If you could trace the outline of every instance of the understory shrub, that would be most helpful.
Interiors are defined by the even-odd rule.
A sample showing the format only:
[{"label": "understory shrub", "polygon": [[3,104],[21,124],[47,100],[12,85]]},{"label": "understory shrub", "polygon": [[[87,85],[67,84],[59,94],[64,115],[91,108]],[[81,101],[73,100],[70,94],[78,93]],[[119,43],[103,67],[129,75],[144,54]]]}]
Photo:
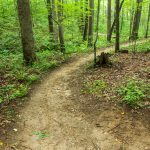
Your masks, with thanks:
[{"label": "understory shrub", "polygon": [[133,79],[132,79],[128,81],[125,85],[120,88],[119,88],[118,92],[122,97],[122,101],[131,106],[140,106],[143,101],[150,96],[150,86],[145,82],[141,80]]}]

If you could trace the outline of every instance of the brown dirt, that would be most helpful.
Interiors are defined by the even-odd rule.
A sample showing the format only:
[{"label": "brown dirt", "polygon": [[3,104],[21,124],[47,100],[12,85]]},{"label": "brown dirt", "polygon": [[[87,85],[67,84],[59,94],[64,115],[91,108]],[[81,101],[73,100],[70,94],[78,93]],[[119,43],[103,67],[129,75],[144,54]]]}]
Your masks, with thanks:
[{"label": "brown dirt", "polygon": [[[81,94],[80,89],[81,82],[79,76],[83,75],[84,72],[83,65],[89,62],[93,58],[93,54],[90,54],[78,59],[74,62],[64,65],[60,68],[54,71],[39,84],[32,92],[30,96],[29,100],[24,108],[20,112],[18,116],[18,120],[16,126],[17,132],[13,131],[7,133],[6,139],[7,143],[1,150],[95,150],[125,150],[123,149],[132,150],[146,150],[150,149],[150,137],[149,124],[146,122],[142,122],[143,116],[132,113],[124,113],[124,109],[120,106],[116,106],[116,104],[109,101],[104,101],[95,97],[86,96]],[[42,138],[32,132],[36,132],[45,133]],[[109,51],[113,48],[111,47],[102,51]]]},{"label": "brown dirt", "polygon": [[[133,109],[133,108],[121,103],[121,97],[117,94],[116,90],[119,86],[124,84],[127,80],[135,77],[140,80],[144,80],[150,84],[149,72],[144,69],[149,68],[150,64],[150,53],[148,54],[118,54],[114,55],[111,59],[116,61],[113,66],[104,68],[100,68],[86,69],[85,72],[79,73],[80,74],[71,80],[70,84],[73,88],[72,90],[74,94],[73,102],[76,109],[84,114],[84,119],[92,125],[98,128],[104,133],[110,133],[113,138],[120,143],[120,149],[133,150],[139,150],[150,149],[150,108],[137,109]],[[101,80],[106,82],[108,87],[100,94],[92,93],[90,94],[85,88],[86,83],[91,83],[96,80]],[[102,146],[101,149],[105,149],[106,145]],[[148,99],[145,103],[150,104]],[[118,148],[114,147],[114,150]]]}]

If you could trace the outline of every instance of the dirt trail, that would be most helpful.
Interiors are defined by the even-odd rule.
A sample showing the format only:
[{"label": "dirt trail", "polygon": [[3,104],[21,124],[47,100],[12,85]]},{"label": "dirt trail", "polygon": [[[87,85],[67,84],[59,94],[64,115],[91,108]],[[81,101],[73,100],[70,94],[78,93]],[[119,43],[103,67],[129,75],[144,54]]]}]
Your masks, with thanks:
[{"label": "dirt trail", "polygon": [[[52,72],[46,79],[43,79],[42,83],[32,91],[30,98],[25,107],[21,110],[20,114],[20,118],[17,123],[16,127],[19,131],[8,137],[12,148],[13,147],[17,150],[95,150],[124,150],[123,144],[117,141],[114,136],[110,134],[110,133],[95,127],[84,119],[84,114],[81,112],[74,111],[74,103],[70,100],[72,93],[70,89],[68,84],[69,82],[75,74],[75,73],[79,71],[81,66],[85,64],[93,58],[93,54],[88,54],[81,58],[80,58],[73,62],[66,64]],[[127,150],[142,150],[147,148],[146,144],[140,147],[137,145],[129,145]],[[43,136],[49,135],[43,138],[36,138],[39,137],[32,132],[37,132],[46,133]],[[66,111],[65,107],[71,107],[68,109],[72,109],[72,112]],[[113,47],[108,48],[102,51],[110,51]],[[128,44],[124,44],[121,46],[128,46]],[[139,138],[137,144],[141,139]]]}]

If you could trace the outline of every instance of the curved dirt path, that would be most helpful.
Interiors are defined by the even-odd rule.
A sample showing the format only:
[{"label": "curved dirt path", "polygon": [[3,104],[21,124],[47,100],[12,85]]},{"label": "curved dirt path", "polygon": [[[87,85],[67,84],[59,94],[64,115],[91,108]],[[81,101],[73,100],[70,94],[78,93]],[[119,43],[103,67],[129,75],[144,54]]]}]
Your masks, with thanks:
[{"label": "curved dirt path", "polygon": [[[124,150],[123,145],[119,142],[108,132],[103,132],[100,128],[96,128],[84,119],[82,112],[74,111],[72,106],[74,105],[71,100],[71,91],[68,85],[69,81],[71,80],[75,73],[79,71],[81,66],[85,64],[93,58],[93,54],[87,54],[73,62],[66,64],[52,72],[46,79],[43,79],[42,83],[32,91],[30,98],[25,107],[21,110],[20,114],[20,118],[17,123],[16,128],[19,130],[11,136],[10,140],[12,149],[21,150],[120,150]],[[44,138],[36,138],[40,135],[36,135],[32,132],[38,132],[45,133]],[[101,50],[104,51],[109,51],[114,47],[112,47]],[[68,109],[72,109],[72,112],[66,111],[65,107],[71,107]],[[130,145],[128,150],[134,150],[134,146]],[[123,44],[123,46],[128,46],[128,44]]]}]

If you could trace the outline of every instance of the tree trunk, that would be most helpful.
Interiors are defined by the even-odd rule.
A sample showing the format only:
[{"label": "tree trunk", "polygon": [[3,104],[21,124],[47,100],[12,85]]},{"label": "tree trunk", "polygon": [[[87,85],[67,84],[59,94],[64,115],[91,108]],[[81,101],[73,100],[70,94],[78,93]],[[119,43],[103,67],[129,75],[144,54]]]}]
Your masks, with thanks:
[{"label": "tree trunk", "polygon": [[90,0],[89,3],[90,12],[89,21],[89,25],[88,38],[88,46],[91,47],[93,46],[93,33],[94,19],[94,0]]},{"label": "tree trunk", "polygon": [[79,20],[79,27],[81,34],[82,35],[83,35],[84,29],[84,20],[83,7],[83,0],[80,0],[80,8],[81,12]]},{"label": "tree trunk", "polygon": [[145,38],[148,38],[148,32],[149,28],[150,16],[150,5],[149,3],[149,7],[148,16],[147,25],[146,29]]},{"label": "tree trunk", "polygon": [[56,1],[54,0],[52,0],[52,11],[53,21],[53,25],[54,37],[56,45],[58,42],[58,24],[55,22],[57,19],[56,4]]},{"label": "tree trunk", "polygon": [[107,7],[107,41],[109,41],[110,43],[111,39],[110,35],[111,27],[111,0],[108,0],[107,5],[108,9]]},{"label": "tree trunk", "polygon": [[120,0],[116,0],[116,39],[115,48],[115,52],[118,52],[120,49],[120,18],[119,20],[120,12],[119,8],[120,6]]},{"label": "tree trunk", "polygon": [[88,0],[85,0],[85,13],[86,13],[85,17],[85,21],[84,30],[83,37],[83,41],[86,41],[87,40],[88,28]]},{"label": "tree trunk", "polygon": [[24,61],[25,59],[26,64],[29,64],[36,60],[36,56],[34,50],[34,42],[32,26],[32,20],[31,16],[30,5],[29,0],[17,0],[18,15],[20,24],[21,31],[21,35],[23,51]]},{"label": "tree trunk", "polygon": [[[110,40],[112,38],[112,34],[115,26],[116,24],[116,15],[115,18],[111,27],[110,36]],[[119,15],[120,13],[122,8],[125,0],[122,0],[122,1],[119,8]]]},{"label": "tree trunk", "polygon": [[123,28],[124,22],[124,9],[122,9],[121,21],[120,26],[121,24],[120,29],[120,33],[121,33]]},{"label": "tree trunk", "polygon": [[[112,32],[116,33],[116,24],[114,24],[113,31]],[[114,10],[114,18],[116,18],[116,10]]]},{"label": "tree trunk", "polygon": [[142,4],[143,0],[137,0],[137,6],[135,14],[133,23],[132,32],[130,39],[133,40],[139,39],[138,38],[138,34],[140,22],[142,9]]},{"label": "tree trunk", "polygon": [[134,10],[135,12],[134,7],[134,1],[132,4],[132,7],[130,11],[131,18],[130,19],[130,30],[129,41],[132,34],[132,28],[134,15]]},{"label": "tree trunk", "polygon": [[53,23],[53,19],[52,6],[52,0],[47,0],[47,5],[48,13],[48,17],[49,29],[50,37],[50,41],[54,41],[54,32]]},{"label": "tree trunk", "polygon": [[100,0],[98,0],[97,14],[97,18],[96,27],[96,36],[94,44],[94,66],[96,66],[96,54],[97,56],[96,51],[96,46],[98,38],[99,22],[99,20],[100,16],[99,18],[100,14]]},{"label": "tree trunk", "polygon": [[62,1],[61,0],[57,1],[59,2],[58,7],[58,28],[59,34],[60,48],[61,52],[64,53],[65,51],[64,39],[64,35],[62,21],[63,17],[62,19],[63,15],[62,17],[63,12],[62,8],[63,9],[62,5]]}]

